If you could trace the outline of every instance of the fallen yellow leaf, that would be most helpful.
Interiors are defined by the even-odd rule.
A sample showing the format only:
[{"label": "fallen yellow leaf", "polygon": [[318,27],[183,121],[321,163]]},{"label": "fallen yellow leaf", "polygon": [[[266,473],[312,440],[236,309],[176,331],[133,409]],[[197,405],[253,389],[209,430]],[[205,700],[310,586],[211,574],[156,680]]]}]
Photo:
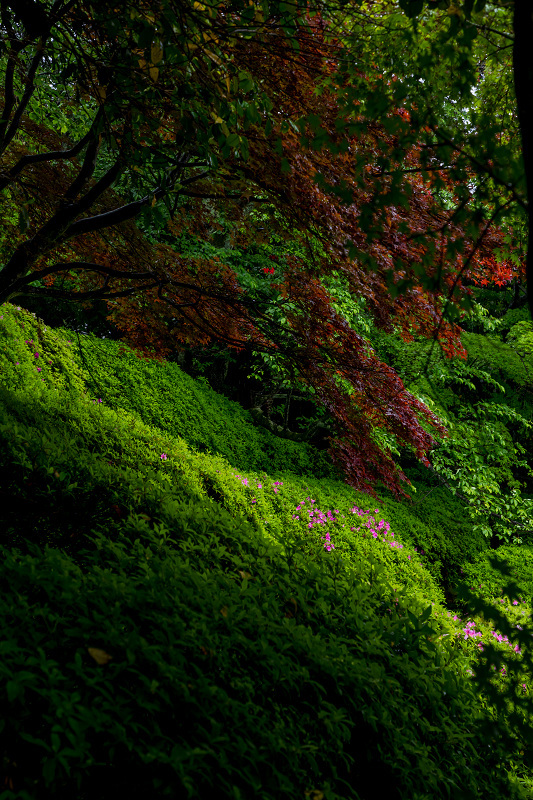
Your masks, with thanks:
[{"label": "fallen yellow leaf", "polygon": [[98,648],[88,647],[88,651],[90,656],[100,665],[106,665],[113,657],[107,653],[103,650]]}]

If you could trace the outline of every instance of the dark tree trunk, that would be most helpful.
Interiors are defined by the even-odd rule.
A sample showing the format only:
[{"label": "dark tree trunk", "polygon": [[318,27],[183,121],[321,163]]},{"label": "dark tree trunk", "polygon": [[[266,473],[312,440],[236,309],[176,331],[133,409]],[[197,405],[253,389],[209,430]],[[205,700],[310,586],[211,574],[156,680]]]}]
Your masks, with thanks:
[{"label": "dark tree trunk", "polygon": [[522,147],[525,170],[528,201],[528,240],[526,264],[526,274],[528,294],[528,300],[530,311],[533,317],[533,158],[533,5],[530,0],[515,0],[513,21],[514,35],[513,61],[515,90],[517,101],[517,107],[522,139]]}]

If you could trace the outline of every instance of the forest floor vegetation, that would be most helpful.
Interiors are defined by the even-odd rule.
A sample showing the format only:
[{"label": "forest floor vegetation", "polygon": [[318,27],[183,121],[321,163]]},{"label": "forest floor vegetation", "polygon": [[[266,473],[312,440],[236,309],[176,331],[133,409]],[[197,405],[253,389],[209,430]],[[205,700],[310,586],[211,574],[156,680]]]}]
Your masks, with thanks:
[{"label": "forest floor vegetation", "polygon": [[[533,546],[509,542],[495,551],[455,496],[443,486],[420,487],[412,501],[369,497],[346,485],[312,445],[281,440],[256,425],[248,412],[172,364],[143,361],[115,342],[85,336],[81,351],[75,334],[51,328],[25,310],[6,304],[0,308],[0,527],[1,534],[0,793],[4,799],[116,798],[118,791],[131,797],[224,798],[359,800],[381,796],[401,799],[533,797],[532,753],[527,734],[533,685],[530,654]],[[94,379],[102,386],[102,398],[92,391]]]}]

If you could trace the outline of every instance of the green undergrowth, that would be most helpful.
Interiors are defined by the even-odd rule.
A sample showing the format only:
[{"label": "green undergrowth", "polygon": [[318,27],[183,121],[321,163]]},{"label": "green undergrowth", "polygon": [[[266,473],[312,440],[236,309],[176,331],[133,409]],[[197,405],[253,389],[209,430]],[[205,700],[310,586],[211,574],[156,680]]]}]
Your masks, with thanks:
[{"label": "green undergrowth", "polygon": [[182,371],[177,364],[140,359],[131,349],[116,341],[99,339],[90,334],[77,339],[72,350],[78,367],[84,371],[88,392],[94,397],[101,398],[110,407],[123,409],[137,415],[147,423],[163,429],[172,435],[185,438],[191,447],[223,456],[231,463],[243,469],[276,471],[285,470],[322,477],[332,473],[332,468],[325,453],[308,444],[289,441],[275,436],[265,429],[254,425],[251,415],[238,404],[215,392],[206,382],[195,380]]},{"label": "green undergrowth", "polygon": [[[4,305],[0,354],[0,587],[0,775],[3,799],[98,797],[251,798],[395,799],[528,797],[527,747],[490,701],[481,699],[469,675],[475,654],[472,642],[446,605],[441,585],[443,548],[434,511],[421,505],[419,518],[398,501],[371,499],[332,479],[281,470],[236,466],[221,455],[198,451],[192,443],[115,402],[114,406],[86,393],[87,377],[63,334],[43,329],[35,350],[37,319]],[[36,368],[42,357],[55,369]],[[16,336],[21,324],[34,335]],[[219,405],[228,416],[234,406]]]},{"label": "green undergrowth", "polygon": [[464,580],[476,586],[472,588],[482,589],[483,594],[495,598],[499,598],[504,594],[504,590],[510,583],[514,585],[513,599],[523,603],[533,597],[533,546],[523,546],[519,548],[511,546],[504,546],[495,551],[484,551],[471,563],[466,563],[464,567]]},{"label": "green undergrowth", "polygon": [[494,377],[522,389],[529,388],[532,382],[533,372],[529,360],[525,358],[512,340],[505,342],[496,336],[483,336],[479,334],[463,332],[462,338],[470,359],[476,359],[479,364],[489,370]]}]

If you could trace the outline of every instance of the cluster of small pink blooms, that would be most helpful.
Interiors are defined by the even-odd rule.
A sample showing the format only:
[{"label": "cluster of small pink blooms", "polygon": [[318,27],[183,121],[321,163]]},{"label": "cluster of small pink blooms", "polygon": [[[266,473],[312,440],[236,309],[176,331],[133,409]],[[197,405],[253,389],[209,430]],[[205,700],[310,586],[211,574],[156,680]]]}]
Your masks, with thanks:
[{"label": "cluster of small pink blooms", "polygon": [[326,532],[325,537],[322,537],[322,541],[325,541],[324,547],[327,551],[331,551],[335,546],[331,542],[330,534]]},{"label": "cluster of small pink blooms", "polygon": [[[498,642],[505,643],[512,647],[514,652],[521,655],[521,651],[518,644],[513,647],[512,643],[509,641],[508,637],[498,633],[498,632],[493,630],[491,633],[493,637],[497,639]],[[516,627],[521,630],[520,626],[517,625]]]},{"label": "cluster of small pink blooms", "polygon": [[[390,524],[383,519],[378,521],[374,515],[379,514],[379,509],[369,510],[362,510],[355,506],[349,510],[358,516],[366,516],[368,517],[363,524],[370,532],[373,538],[377,539],[381,538],[381,540],[392,548],[403,549],[404,545],[394,539],[394,533],[390,528]],[[360,530],[354,526],[350,528],[351,531]],[[409,554],[407,559],[412,560]],[[421,551],[422,556],[425,551]],[[417,548],[414,550],[418,552]]]},{"label": "cluster of small pink blooms", "polygon": [[475,622],[471,621],[467,622],[465,627],[463,630],[464,634],[464,639],[480,637],[483,635],[481,631],[475,631]]},{"label": "cluster of small pink blooms", "polygon": [[160,457],[162,461],[164,461],[168,459],[168,457],[166,453],[161,453]]},{"label": "cluster of small pink blooms", "polygon": [[[395,547],[399,549],[403,549],[404,545],[394,540],[394,538],[393,537],[392,541],[388,542],[389,546],[394,548]],[[391,532],[389,535],[392,537],[395,535]]]},{"label": "cluster of small pink blooms", "polygon": [[278,493],[279,489],[283,484],[284,483],[280,481],[276,481],[273,483],[273,487],[274,493]]},{"label": "cluster of small pink blooms", "polygon": [[253,504],[255,504],[257,502],[257,498],[253,498],[251,502]]},{"label": "cluster of small pink blooms", "polygon": [[337,518],[333,516],[332,512],[329,510],[325,513],[317,508],[309,510],[309,520],[308,527],[312,528],[318,525],[323,525],[328,523],[333,524],[337,521]]},{"label": "cluster of small pink blooms", "polygon": [[491,633],[499,642],[503,642],[508,643],[508,637],[501,634],[498,634],[494,629]]}]

